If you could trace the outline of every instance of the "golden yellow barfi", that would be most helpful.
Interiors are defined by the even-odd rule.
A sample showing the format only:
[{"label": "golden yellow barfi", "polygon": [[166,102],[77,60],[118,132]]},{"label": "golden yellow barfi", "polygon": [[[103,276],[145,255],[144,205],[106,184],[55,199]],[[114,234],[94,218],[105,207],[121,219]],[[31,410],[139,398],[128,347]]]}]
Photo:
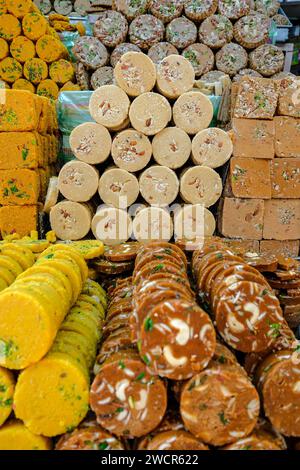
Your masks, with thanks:
[{"label": "golden yellow barfi", "polygon": [[9,12],[13,15],[18,18],[22,18],[28,13],[32,10],[32,0],[7,0],[7,8]]},{"label": "golden yellow barfi", "polygon": [[60,90],[60,92],[69,91],[81,91],[81,89],[79,85],[72,83],[74,82],[69,81],[63,85]]},{"label": "golden yellow barfi", "polygon": [[104,243],[98,240],[83,240],[81,241],[76,241],[72,242],[72,247],[76,249],[83,256],[85,260],[89,260],[101,256],[104,252]]},{"label": "golden yellow barfi", "polygon": [[35,133],[31,132],[0,132],[0,147],[1,151],[0,166],[0,170],[12,170],[18,168],[37,168],[39,164],[41,149],[38,143],[38,140]]},{"label": "golden yellow barfi", "polygon": [[27,60],[24,64],[23,71],[25,78],[26,78],[33,83],[36,84],[40,83],[41,81],[46,79],[48,75],[48,67],[47,65],[42,59],[38,58],[34,58]]},{"label": "golden yellow barfi", "polygon": [[0,60],[2,60],[9,55],[9,46],[6,40],[2,38],[0,38]]},{"label": "golden yellow barfi", "polygon": [[46,79],[39,83],[38,87],[37,88],[37,94],[46,97],[50,99],[56,100],[58,98],[59,90],[58,86],[57,85],[54,81],[50,79]]},{"label": "golden yellow barfi", "polygon": [[[14,377],[12,373],[6,369],[0,367],[0,426],[4,425],[3,424],[9,416],[12,410],[13,401],[13,397],[15,386],[15,382]],[[0,355],[1,353],[1,343],[0,345]],[[1,450],[1,443],[0,448]]]},{"label": "golden yellow barfi", "polygon": [[13,131],[31,131],[37,129],[39,121],[39,111],[36,106],[35,95],[27,91],[19,90],[5,90],[5,102],[0,104],[0,132]]},{"label": "golden yellow barfi", "polygon": [[38,173],[36,171],[27,169],[17,169],[13,170],[0,170],[0,205],[28,205],[37,203],[39,198],[40,188],[40,182]]},{"label": "golden yellow barfi", "polygon": [[18,38],[13,39],[13,40],[10,46],[10,52],[13,58],[22,63],[26,62],[26,61],[35,57],[35,46],[33,42],[29,39],[27,37],[21,36],[16,37]]},{"label": "golden yellow barfi", "polygon": [[46,258],[51,255],[51,259],[61,258],[66,259],[72,259],[76,263],[80,270],[83,285],[86,281],[88,276],[88,269],[87,264],[82,255],[74,248],[68,244],[55,244],[57,245],[52,245],[39,256],[39,259]]},{"label": "golden yellow barfi", "polygon": [[42,301],[42,296],[34,289],[27,285],[23,287],[19,286],[17,288],[12,285],[0,293],[0,330],[1,346],[0,365],[9,369],[22,369],[40,360],[49,350],[52,344],[57,331],[57,326],[53,313],[53,308],[51,304]]},{"label": "golden yellow barfi", "polygon": [[55,81],[55,82],[63,85],[64,84],[69,81],[71,81],[74,77],[74,69],[71,63],[65,60],[65,59],[61,59],[58,61],[54,62],[50,65],[49,72],[50,78]]},{"label": "golden yellow barfi", "polygon": [[35,93],[35,88],[33,84],[27,80],[22,78],[20,78],[13,83],[12,88],[18,90],[24,90],[28,91],[32,93]]},{"label": "golden yellow barfi", "polygon": [[10,14],[4,14],[0,15],[0,37],[9,41],[10,41],[21,34],[21,24],[19,20],[14,16]]},{"label": "golden yellow barfi", "polygon": [[[15,59],[11,57],[7,57],[1,61],[0,64],[0,77],[5,81],[9,83],[12,83],[19,79],[22,75],[22,65]],[[1,20],[1,15],[0,18]]]},{"label": "golden yellow barfi", "polygon": [[38,205],[28,205],[26,206],[4,206],[0,207],[0,229],[2,237],[10,234],[17,233],[21,236],[29,235],[30,231],[36,229],[37,225],[38,211]]},{"label": "golden yellow barfi", "polygon": [[5,0],[0,0],[0,15],[2,15],[7,12],[7,1]]},{"label": "golden yellow barfi", "polygon": [[[33,254],[35,254],[43,252],[50,244],[47,240],[39,240],[35,241],[30,238],[31,237],[25,236],[23,238],[14,242],[23,247],[24,246],[29,249],[30,249]],[[28,232],[30,233],[33,229],[32,229]]]},{"label": "golden yellow barfi", "polygon": [[32,267],[35,262],[35,259],[31,251],[31,250],[24,246],[17,245],[16,243],[5,243],[2,245],[0,245],[0,253],[6,255],[8,255],[12,257],[18,261],[24,271]]},{"label": "golden yellow barfi", "polygon": [[46,62],[49,63],[56,61],[60,59],[63,53],[63,49],[61,41],[57,38],[48,34],[46,34],[39,38],[36,44],[36,51],[38,56]]},{"label": "golden yellow barfi", "polygon": [[41,436],[34,434],[28,429],[25,426],[21,421],[17,420],[11,420],[1,427],[0,432],[0,450],[51,450],[52,446],[51,440],[49,438]]},{"label": "golden yellow barfi", "polygon": [[22,21],[22,24],[24,35],[30,39],[35,41],[37,40],[46,33],[47,28],[48,24],[46,19],[40,14],[36,12],[32,12],[25,15]]},{"label": "golden yellow barfi", "polygon": [[15,412],[16,416],[22,420],[28,428],[32,432],[46,436],[55,436],[69,431],[78,425],[86,415],[88,410],[89,396],[89,386],[88,375],[84,373],[78,362],[67,354],[50,352],[44,359],[28,368],[20,374],[16,387],[14,402]]}]

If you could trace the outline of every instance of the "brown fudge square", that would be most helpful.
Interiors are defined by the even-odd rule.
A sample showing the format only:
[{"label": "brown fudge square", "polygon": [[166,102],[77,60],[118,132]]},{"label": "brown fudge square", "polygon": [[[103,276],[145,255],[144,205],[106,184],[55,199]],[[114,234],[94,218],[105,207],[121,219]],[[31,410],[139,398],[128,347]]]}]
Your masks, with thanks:
[{"label": "brown fudge square", "polygon": [[235,238],[259,240],[262,240],[264,210],[264,201],[261,199],[249,199],[229,198],[225,198],[221,218],[221,232],[224,237]]},{"label": "brown fudge square", "polygon": [[265,208],[263,236],[264,239],[287,240],[296,240],[300,238],[300,200],[284,199],[278,200],[272,199],[274,200],[265,201]]},{"label": "brown fudge square", "polygon": [[240,82],[237,99],[236,99],[234,111],[234,117],[252,119],[272,119],[276,111],[278,100],[278,92],[279,86],[277,82],[271,79],[252,77],[244,77]]},{"label": "brown fudge square", "polygon": [[299,240],[260,240],[260,253],[270,253],[276,255],[282,255],[292,257],[297,257],[299,252]]},{"label": "brown fudge square", "polygon": [[272,198],[283,198],[300,199],[300,158],[275,158],[271,163],[271,172],[272,194]]},{"label": "brown fudge square", "polygon": [[241,158],[233,157],[230,162],[230,170],[232,191],[235,197],[244,198],[254,198],[271,199],[271,187],[270,160],[247,158]]},{"label": "brown fudge square", "polygon": [[278,110],[278,114],[287,116],[300,117],[300,77],[288,77],[281,80],[280,85],[279,91]]},{"label": "brown fudge square", "polygon": [[274,147],[275,139],[275,128],[274,121],[260,120],[240,119],[234,118],[232,122],[232,128],[234,133],[233,144],[233,157],[255,158],[270,159],[274,158],[275,151]]},{"label": "brown fudge square", "polygon": [[283,116],[279,116],[274,118],[275,128],[275,153],[277,157],[300,157],[300,119],[289,117]]},{"label": "brown fudge square", "polygon": [[220,240],[224,243],[231,249],[236,253],[242,254],[248,252],[259,253],[259,240],[247,240],[223,238]]}]

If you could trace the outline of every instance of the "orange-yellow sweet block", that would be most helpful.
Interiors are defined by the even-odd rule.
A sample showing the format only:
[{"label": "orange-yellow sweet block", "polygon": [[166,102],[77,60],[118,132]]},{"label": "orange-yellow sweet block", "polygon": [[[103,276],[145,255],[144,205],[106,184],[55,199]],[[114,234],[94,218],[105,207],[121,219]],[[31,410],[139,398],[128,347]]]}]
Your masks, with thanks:
[{"label": "orange-yellow sweet block", "polygon": [[21,205],[19,206],[36,204],[38,202],[40,193],[40,177],[39,173],[33,170],[25,169],[17,169],[13,170],[0,170],[0,205],[6,206],[9,205]]},{"label": "orange-yellow sweet block", "polygon": [[39,99],[36,99],[36,96],[27,91],[19,90],[0,90],[0,132],[21,131],[32,131],[38,128],[42,106]]},{"label": "orange-yellow sweet block", "polygon": [[43,161],[43,153],[42,144],[39,135],[34,132],[2,132],[0,135],[0,170],[10,170],[18,168],[26,168],[33,169],[38,168]]},{"label": "orange-yellow sweet block", "polygon": [[39,205],[28,205],[26,206],[6,206],[0,207],[0,229],[2,238],[16,233],[23,237],[30,234],[31,231],[36,229],[38,222],[38,215]]}]

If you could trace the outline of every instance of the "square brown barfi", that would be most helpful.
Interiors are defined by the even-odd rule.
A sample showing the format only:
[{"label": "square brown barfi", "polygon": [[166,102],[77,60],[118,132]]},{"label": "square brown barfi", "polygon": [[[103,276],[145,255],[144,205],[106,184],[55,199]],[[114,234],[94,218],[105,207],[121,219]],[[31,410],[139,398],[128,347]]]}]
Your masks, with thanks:
[{"label": "square brown barfi", "polygon": [[260,240],[260,253],[270,253],[276,255],[282,255],[290,257],[297,257],[299,252],[299,240]]},{"label": "square brown barfi", "polygon": [[277,157],[300,157],[300,119],[289,117],[283,116],[279,116],[274,118],[275,128],[275,153]]},{"label": "square brown barfi", "polygon": [[233,144],[233,156],[237,157],[270,159],[274,158],[275,150],[274,148],[275,144],[275,128],[274,121],[245,119],[240,119],[234,118],[232,122],[232,128],[234,133]]},{"label": "square brown barfi", "polygon": [[234,110],[234,117],[252,119],[272,119],[275,113],[277,107],[279,91],[279,87],[278,82],[270,79],[254,77],[244,77],[240,82],[239,88]]},{"label": "square brown barfi", "polygon": [[272,198],[291,198],[293,199],[300,198],[300,158],[275,158],[271,163],[271,172],[272,194]]},{"label": "square brown barfi", "polygon": [[300,117],[300,77],[288,77],[281,80],[280,85],[279,91],[278,110],[278,114],[287,116]]},{"label": "square brown barfi", "polygon": [[257,159],[251,158],[241,158],[233,157],[230,162],[230,170],[232,191],[235,197],[244,198],[254,198],[271,199],[271,185],[270,160]]},{"label": "square brown barfi", "polygon": [[261,199],[249,199],[229,198],[225,198],[221,215],[220,231],[224,237],[259,240],[262,240],[264,208],[264,201]]},{"label": "square brown barfi", "polygon": [[274,200],[265,201],[265,208],[263,236],[264,239],[287,240],[296,240],[300,238],[300,200],[284,199],[278,200]]}]

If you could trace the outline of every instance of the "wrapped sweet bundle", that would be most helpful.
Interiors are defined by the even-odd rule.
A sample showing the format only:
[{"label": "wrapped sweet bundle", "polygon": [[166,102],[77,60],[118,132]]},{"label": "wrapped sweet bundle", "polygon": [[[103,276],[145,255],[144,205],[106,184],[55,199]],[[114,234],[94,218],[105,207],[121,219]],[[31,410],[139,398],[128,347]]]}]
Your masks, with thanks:
[{"label": "wrapped sweet bundle", "polygon": [[19,2],[8,0],[0,18],[0,36],[1,40],[0,49],[0,78],[6,86],[10,88],[29,91],[55,100],[58,96],[60,88],[80,89],[75,83],[75,76],[68,52],[55,30],[49,23],[32,0],[23,0]]},{"label": "wrapped sweet bundle", "polygon": [[31,230],[36,230],[39,208],[39,202],[45,198],[50,177],[54,172],[54,166],[57,160],[58,148],[57,122],[56,113],[53,103],[45,97],[34,95],[28,91],[18,90],[4,90],[5,98],[1,104],[0,137],[1,152],[0,163],[0,191],[1,195],[0,224],[1,233],[3,237],[16,232],[21,236],[29,235]]},{"label": "wrapped sweet bundle", "polygon": [[[89,280],[79,286],[80,290],[83,284],[83,290],[61,324],[52,347],[44,358],[29,367],[20,374],[16,387],[14,398],[15,415],[22,420],[30,431],[39,435],[54,436],[68,432],[78,426],[88,412],[89,400],[89,388],[90,372],[96,357],[97,344],[101,336],[106,306],[106,293],[96,282]],[[62,257],[56,258],[57,253],[63,255],[63,250],[53,251],[47,251],[46,257],[54,254],[53,263],[61,263],[66,260]],[[45,266],[46,262],[42,262],[41,266]],[[108,434],[104,434],[105,439]]]}]

